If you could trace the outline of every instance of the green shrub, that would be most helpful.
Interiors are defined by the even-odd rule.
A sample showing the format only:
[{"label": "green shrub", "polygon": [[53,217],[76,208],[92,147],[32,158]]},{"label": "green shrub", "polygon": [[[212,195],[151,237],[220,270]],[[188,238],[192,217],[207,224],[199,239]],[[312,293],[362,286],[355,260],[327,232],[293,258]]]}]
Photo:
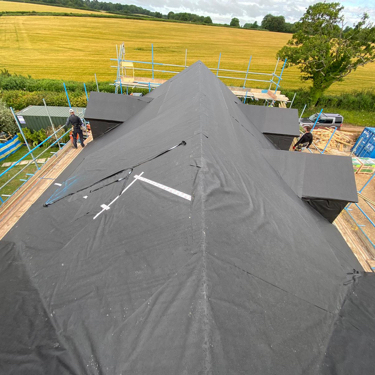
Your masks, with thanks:
[{"label": "green shrub", "polygon": [[[35,79],[30,76],[26,77],[16,74],[12,75],[5,69],[0,71],[0,90],[19,90],[31,92],[39,91],[60,92],[65,93],[64,82],[70,97],[71,92],[85,93],[83,82],[67,81],[47,79]],[[115,87],[111,83],[113,82],[98,82],[99,91],[104,92],[115,93]],[[96,82],[87,82],[86,87],[88,92],[97,90]]]},{"label": "green shrub", "polygon": [[[23,133],[29,146],[33,148],[37,146],[47,138],[47,131],[44,129],[40,129],[39,131],[35,131],[25,127],[26,128],[22,128]],[[21,143],[24,143],[24,139],[21,133],[19,132],[18,131],[17,136]],[[45,145],[49,142],[47,142],[43,145]]]},{"label": "green shrub", "polygon": [[[65,93],[47,92],[27,92],[19,90],[11,90],[9,91],[0,91],[0,97],[8,106],[13,108],[16,110],[20,110],[27,107],[31,105],[35,105],[40,106],[44,105],[43,101],[43,97],[47,104],[51,106],[63,106],[68,107],[68,102]],[[87,103],[85,94],[76,92],[69,95],[69,98],[72,106],[79,107],[86,107]]]},{"label": "green shrub", "polygon": [[[328,107],[345,110],[349,110],[360,111],[364,110],[374,112],[375,110],[375,91],[362,91],[364,92],[355,91],[351,93],[344,93],[338,96],[332,95],[325,95],[320,99],[316,109],[319,109]],[[288,90],[280,90],[283,94],[292,99],[296,92],[296,96],[292,107],[302,110],[306,104],[308,109],[311,103],[308,89],[299,89],[294,91]]]},{"label": "green shrub", "polygon": [[0,99],[0,132],[4,132],[12,135],[16,134],[18,128],[13,116],[9,108],[7,107],[5,102]]}]

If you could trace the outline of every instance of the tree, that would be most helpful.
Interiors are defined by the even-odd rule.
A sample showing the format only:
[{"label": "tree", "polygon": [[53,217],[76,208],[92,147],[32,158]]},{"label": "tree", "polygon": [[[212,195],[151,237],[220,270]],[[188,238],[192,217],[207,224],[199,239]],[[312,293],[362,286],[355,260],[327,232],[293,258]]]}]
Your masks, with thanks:
[{"label": "tree", "polygon": [[240,27],[239,19],[237,18],[232,18],[231,23],[230,21],[230,26],[236,27]]},{"label": "tree", "polygon": [[261,24],[262,28],[266,29],[270,31],[278,32],[282,32],[285,31],[285,18],[282,16],[274,16],[271,14],[267,14],[263,19]]},{"label": "tree", "polygon": [[283,31],[286,33],[294,33],[295,31],[295,25],[293,23],[289,23],[285,22],[284,29]]},{"label": "tree", "polygon": [[340,81],[359,67],[375,61],[375,27],[368,20],[368,15],[364,14],[359,22],[351,29],[344,28],[344,18],[342,14],[343,7],[338,3],[318,3],[309,7],[301,19],[295,25],[296,31],[291,40],[276,54],[283,59],[287,58],[287,66],[297,66],[302,74],[301,79],[305,81],[311,80],[310,97],[313,105],[316,105],[323,93],[334,83]]},{"label": "tree", "polygon": [[4,132],[13,135],[17,133],[18,129],[12,114],[10,110],[2,100],[0,98],[0,132]]},{"label": "tree", "polygon": [[255,23],[245,23],[243,27],[243,28],[248,29],[257,29],[259,28],[259,24],[258,26],[257,21],[253,22]]}]

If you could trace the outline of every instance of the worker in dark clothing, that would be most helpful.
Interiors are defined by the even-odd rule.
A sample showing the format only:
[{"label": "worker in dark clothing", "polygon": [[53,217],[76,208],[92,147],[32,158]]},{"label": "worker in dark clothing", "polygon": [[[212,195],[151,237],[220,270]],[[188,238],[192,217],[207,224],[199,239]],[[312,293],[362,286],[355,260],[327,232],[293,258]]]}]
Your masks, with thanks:
[{"label": "worker in dark clothing", "polygon": [[313,139],[313,136],[311,132],[310,133],[311,129],[310,125],[305,127],[306,132],[304,133],[293,147],[293,149],[297,151],[301,151],[302,147],[304,147],[309,148],[312,143]]},{"label": "worker in dark clothing", "polygon": [[71,123],[72,127],[73,146],[77,149],[77,134],[79,134],[81,145],[83,147],[85,147],[83,137],[81,126],[83,126],[82,120],[77,116],[74,114],[74,110],[70,109],[69,111],[70,115],[67,120],[65,126],[67,126]]}]

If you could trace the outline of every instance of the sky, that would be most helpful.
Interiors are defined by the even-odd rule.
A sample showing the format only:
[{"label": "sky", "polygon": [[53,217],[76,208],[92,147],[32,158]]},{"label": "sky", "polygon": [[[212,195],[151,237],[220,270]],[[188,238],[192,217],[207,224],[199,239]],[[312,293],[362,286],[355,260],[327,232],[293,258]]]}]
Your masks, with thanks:
[{"label": "sky", "polygon": [[[165,15],[172,11],[176,13],[183,12],[193,13],[202,16],[210,16],[214,23],[229,24],[232,18],[239,18],[241,27],[246,23],[252,23],[257,21],[259,25],[266,14],[271,14],[275,16],[284,16],[286,21],[292,23],[298,21],[308,7],[313,4],[319,2],[319,0],[222,0],[109,0],[114,3],[131,4],[153,11],[158,11]],[[358,21],[364,12],[368,13],[372,22],[375,21],[375,0],[347,0],[340,3],[345,7],[344,13],[347,26],[351,26]],[[332,3],[336,0],[330,0]]]}]

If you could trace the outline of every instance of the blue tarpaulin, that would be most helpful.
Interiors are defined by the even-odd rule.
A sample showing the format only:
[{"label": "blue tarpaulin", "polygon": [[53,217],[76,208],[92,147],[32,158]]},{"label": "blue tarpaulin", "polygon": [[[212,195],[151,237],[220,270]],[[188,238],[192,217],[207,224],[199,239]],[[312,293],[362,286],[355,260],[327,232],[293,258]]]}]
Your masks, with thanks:
[{"label": "blue tarpaulin", "polygon": [[22,145],[22,144],[19,140],[17,135],[10,140],[3,144],[0,144],[0,160],[2,160],[6,158],[13,153],[19,149]]}]

